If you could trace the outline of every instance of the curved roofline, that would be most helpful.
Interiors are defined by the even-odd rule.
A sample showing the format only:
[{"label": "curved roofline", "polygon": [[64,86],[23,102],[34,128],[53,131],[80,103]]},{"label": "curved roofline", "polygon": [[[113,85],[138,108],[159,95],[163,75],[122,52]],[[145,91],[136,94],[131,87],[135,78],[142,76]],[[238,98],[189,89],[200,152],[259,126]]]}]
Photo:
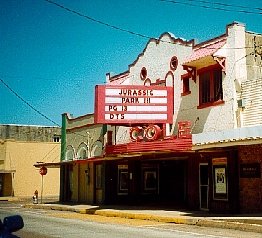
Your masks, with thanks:
[{"label": "curved roofline", "polygon": [[163,32],[158,39],[154,38],[151,38],[147,43],[144,49],[137,57],[135,61],[128,66],[129,70],[128,71],[130,70],[130,67],[134,66],[137,62],[139,59],[139,58],[143,56],[148,46],[151,42],[155,42],[156,46],[157,45],[161,42],[170,43],[166,41],[163,41],[162,38],[166,35],[168,35],[171,41],[170,42],[175,44],[178,43],[183,44],[187,46],[192,45],[193,47],[195,43],[194,39],[189,40],[189,41],[181,39],[182,38],[177,38],[172,34],[169,32]]},{"label": "curved roofline", "polygon": [[188,41],[181,38],[176,38],[172,33],[168,32],[165,32],[161,34],[158,39],[154,38],[150,38],[146,45],[144,49],[131,64],[128,65],[128,70],[118,74],[111,77],[110,78],[110,82],[114,81],[126,76],[130,73],[130,68],[136,64],[139,59],[139,58],[143,56],[148,46],[151,42],[155,42],[156,45],[160,43],[161,42],[163,42],[170,43],[167,41],[162,40],[163,37],[167,35],[168,36],[169,36],[171,44],[172,43],[174,44],[179,43],[187,46],[191,46],[193,47],[195,43],[195,41],[196,40],[192,39]]}]

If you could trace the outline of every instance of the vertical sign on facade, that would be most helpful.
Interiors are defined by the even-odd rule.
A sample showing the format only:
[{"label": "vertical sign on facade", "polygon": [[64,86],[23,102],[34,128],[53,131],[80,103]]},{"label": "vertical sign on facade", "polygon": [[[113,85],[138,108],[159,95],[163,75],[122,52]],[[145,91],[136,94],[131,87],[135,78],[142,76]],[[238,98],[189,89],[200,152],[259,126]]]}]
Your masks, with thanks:
[{"label": "vertical sign on facade", "polygon": [[159,86],[142,86],[120,85],[116,86],[110,85],[96,85],[95,112],[95,123],[110,124],[121,124],[166,123],[172,123],[173,119],[173,87]]}]

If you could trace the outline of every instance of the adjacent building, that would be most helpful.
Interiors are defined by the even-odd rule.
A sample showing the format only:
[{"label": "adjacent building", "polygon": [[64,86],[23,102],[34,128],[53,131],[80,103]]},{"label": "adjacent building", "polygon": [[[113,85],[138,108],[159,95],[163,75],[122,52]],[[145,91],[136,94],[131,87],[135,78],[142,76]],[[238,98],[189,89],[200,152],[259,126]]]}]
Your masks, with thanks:
[{"label": "adjacent building", "polygon": [[33,165],[37,163],[50,162],[60,162],[60,146],[61,128],[57,127],[38,126],[20,125],[7,124],[5,125],[0,125],[0,196],[5,197],[14,196],[21,199],[31,199],[37,189],[40,199],[40,194],[44,198],[54,198],[59,196],[59,169],[49,170],[47,174],[42,179],[38,169],[36,169]]}]

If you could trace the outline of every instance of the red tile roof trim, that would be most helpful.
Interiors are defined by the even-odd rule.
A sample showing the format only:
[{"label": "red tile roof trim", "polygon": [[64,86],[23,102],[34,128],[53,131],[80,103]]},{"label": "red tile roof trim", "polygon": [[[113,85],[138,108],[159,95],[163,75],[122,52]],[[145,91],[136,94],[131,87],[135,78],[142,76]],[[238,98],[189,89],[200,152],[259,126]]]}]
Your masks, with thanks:
[{"label": "red tile roof trim", "polygon": [[108,85],[120,85],[126,80],[128,79],[126,78],[121,78],[117,79],[108,83]]},{"label": "red tile roof trim", "polygon": [[226,41],[226,39],[223,39],[223,40],[198,48],[194,49],[193,53],[185,60],[184,64],[197,60],[204,57],[213,55],[216,52],[222,47],[225,45]]}]

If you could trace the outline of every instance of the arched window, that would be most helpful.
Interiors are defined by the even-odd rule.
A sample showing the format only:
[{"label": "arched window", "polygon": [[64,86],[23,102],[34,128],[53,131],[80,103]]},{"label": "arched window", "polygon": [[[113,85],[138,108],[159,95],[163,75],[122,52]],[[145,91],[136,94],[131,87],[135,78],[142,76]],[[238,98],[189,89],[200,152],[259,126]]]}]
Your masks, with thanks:
[{"label": "arched window", "polygon": [[102,155],[103,146],[101,142],[102,141],[97,141],[92,145],[91,156],[92,157],[98,157]]},{"label": "arched window", "polygon": [[144,67],[143,67],[140,72],[140,76],[141,80],[145,80],[147,77],[147,69]]},{"label": "arched window", "polygon": [[77,159],[84,159],[88,158],[88,147],[84,142],[80,144],[77,151]]},{"label": "arched window", "polygon": [[177,69],[178,64],[178,60],[176,56],[173,56],[170,61],[170,69],[174,71]]},{"label": "arched window", "polygon": [[66,149],[66,156],[65,160],[70,161],[74,159],[75,157],[75,149],[72,147],[74,146],[68,145]]}]

